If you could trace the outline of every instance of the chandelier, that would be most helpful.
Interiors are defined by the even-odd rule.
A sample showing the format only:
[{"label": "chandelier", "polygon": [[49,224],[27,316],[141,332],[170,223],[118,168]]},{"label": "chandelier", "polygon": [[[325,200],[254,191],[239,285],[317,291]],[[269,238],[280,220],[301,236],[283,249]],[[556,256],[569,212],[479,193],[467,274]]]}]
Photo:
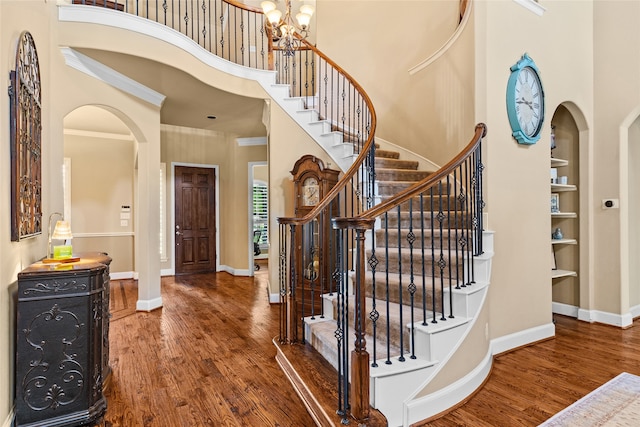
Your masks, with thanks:
[{"label": "chandelier", "polygon": [[267,19],[266,28],[270,33],[273,41],[277,44],[278,48],[284,51],[284,56],[292,56],[296,50],[298,50],[302,41],[308,37],[310,20],[314,12],[313,6],[306,4],[301,5],[298,12],[295,16],[295,21],[292,15],[292,0],[283,0],[284,6],[284,11],[278,9],[275,1],[264,1],[260,4]]}]

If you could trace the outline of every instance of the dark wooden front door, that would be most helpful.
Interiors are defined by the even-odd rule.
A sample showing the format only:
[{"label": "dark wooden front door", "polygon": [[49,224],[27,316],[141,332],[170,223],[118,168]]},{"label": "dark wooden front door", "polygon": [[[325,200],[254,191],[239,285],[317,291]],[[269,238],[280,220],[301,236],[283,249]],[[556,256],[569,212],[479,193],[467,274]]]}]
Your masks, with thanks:
[{"label": "dark wooden front door", "polygon": [[176,166],[175,171],[175,252],[176,256],[175,275],[216,271],[216,232],[215,199],[215,170],[211,168],[204,168]]}]

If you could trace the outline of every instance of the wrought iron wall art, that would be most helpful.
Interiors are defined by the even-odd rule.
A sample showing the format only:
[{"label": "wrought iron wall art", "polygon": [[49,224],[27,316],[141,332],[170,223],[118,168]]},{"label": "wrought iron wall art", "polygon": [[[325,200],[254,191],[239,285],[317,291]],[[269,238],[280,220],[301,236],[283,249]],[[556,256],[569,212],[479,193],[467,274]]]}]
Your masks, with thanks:
[{"label": "wrought iron wall art", "polygon": [[42,233],[42,213],[41,192],[42,188],[41,159],[41,136],[42,132],[41,111],[41,86],[38,56],[33,38],[29,32],[25,31],[21,34],[17,49],[16,60],[16,70],[10,72],[9,96],[10,100],[11,178],[11,240],[16,241]]}]

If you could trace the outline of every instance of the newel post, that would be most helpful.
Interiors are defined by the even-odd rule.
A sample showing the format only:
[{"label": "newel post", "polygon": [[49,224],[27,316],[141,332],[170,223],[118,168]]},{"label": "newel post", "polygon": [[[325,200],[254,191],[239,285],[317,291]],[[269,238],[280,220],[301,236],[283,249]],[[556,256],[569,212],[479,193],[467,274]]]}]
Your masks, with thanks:
[{"label": "newel post", "polygon": [[365,232],[373,228],[374,219],[345,218],[335,218],[333,222],[334,229],[349,229],[354,230],[356,234],[354,243],[356,252],[355,265],[355,279],[354,286],[355,300],[354,333],[355,337],[354,348],[351,354],[351,386],[350,390],[351,398],[351,415],[360,425],[368,420],[370,413],[370,400],[369,396],[370,382],[369,366],[370,362],[369,354],[366,348],[365,328],[366,320],[366,305],[364,285],[364,280],[366,267],[365,250]]},{"label": "newel post", "polygon": [[289,344],[297,341],[298,317],[295,290],[295,284],[297,279],[296,264],[296,226],[292,218],[278,218],[279,228],[279,267],[278,274],[280,298],[279,327],[279,341],[283,344]]},{"label": "newel post", "polygon": [[291,249],[289,261],[289,276],[287,314],[287,335],[289,343],[298,342],[298,319],[296,293],[297,274],[296,265],[296,252],[299,250],[296,247],[296,225],[292,223],[290,225],[290,247]]}]

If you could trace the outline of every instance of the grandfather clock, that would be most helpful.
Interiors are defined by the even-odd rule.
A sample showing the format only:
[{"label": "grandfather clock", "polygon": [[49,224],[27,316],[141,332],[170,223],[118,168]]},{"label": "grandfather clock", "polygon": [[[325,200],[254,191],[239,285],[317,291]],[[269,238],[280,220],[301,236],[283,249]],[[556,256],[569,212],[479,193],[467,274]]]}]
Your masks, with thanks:
[{"label": "grandfather clock", "polygon": [[[296,299],[298,303],[298,312],[302,317],[319,313],[321,305],[321,293],[331,291],[331,277],[330,273],[335,264],[335,240],[330,238],[331,226],[329,211],[325,209],[325,214],[319,216],[307,225],[296,227],[296,270],[298,279],[296,285]],[[294,183],[295,216],[299,218],[303,217],[311,211],[337,183],[340,171],[326,168],[321,160],[312,155],[304,155],[295,164],[291,171]],[[334,258],[333,262],[330,257]]]}]

